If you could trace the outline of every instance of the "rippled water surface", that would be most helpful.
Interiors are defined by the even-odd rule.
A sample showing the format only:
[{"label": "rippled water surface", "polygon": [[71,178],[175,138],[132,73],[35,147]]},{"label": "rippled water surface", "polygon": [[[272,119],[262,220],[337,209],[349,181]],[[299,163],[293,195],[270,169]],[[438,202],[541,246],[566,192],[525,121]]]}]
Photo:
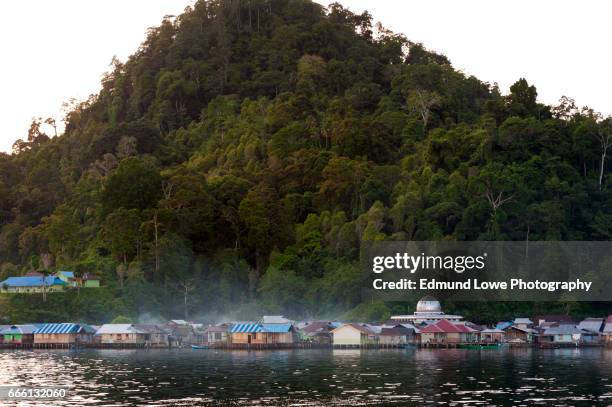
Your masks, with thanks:
[{"label": "rippled water surface", "polygon": [[[588,349],[534,350],[529,349],[481,350],[322,350],[260,351],[170,350],[4,351],[0,351],[0,385],[55,386],[70,386],[69,398],[46,403],[54,405],[184,405],[293,405],[297,406],[326,405],[399,405],[420,403],[448,405],[595,405],[612,405],[612,349]],[[0,405],[5,405],[7,400],[0,400]]]}]

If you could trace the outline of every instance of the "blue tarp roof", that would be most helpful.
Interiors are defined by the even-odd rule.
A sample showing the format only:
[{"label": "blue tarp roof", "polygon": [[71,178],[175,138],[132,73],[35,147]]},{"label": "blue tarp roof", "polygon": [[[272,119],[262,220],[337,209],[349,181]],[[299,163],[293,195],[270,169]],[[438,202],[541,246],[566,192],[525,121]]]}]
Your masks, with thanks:
[{"label": "blue tarp roof", "polygon": [[74,278],[74,272],[70,271],[59,271],[58,274],[60,273],[64,275],[68,278]]},{"label": "blue tarp roof", "polygon": [[50,324],[45,324],[41,327],[37,328],[34,332],[34,334],[64,334],[77,333],[81,330],[81,326],[77,324],[71,323],[48,323]]},{"label": "blue tarp roof", "polygon": [[[42,286],[43,282],[43,278],[34,276],[32,277],[10,277],[0,283],[0,287],[6,285],[10,287],[38,287]],[[44,278],[46,286],[57,285],[64,285],[67,284],[57,277],[53,276],[48,276]]]},{"label": "blue tarp roof", "polygon": [[251,322],[248,322],[244,323],[237,323],[233,325],[230,332],[233,333],[249,333],[262,332],[262,325],[258,323]]},{"label": "blue tarp roof", "polygon": [[262,325],[262,332],[275,333],[283,333],[290,332],[292,327],[292,324],[281,324],[273,323],[269,324],[265,323],[260,325]]},{"label": "blue tarp roof", "polygon": [[495,329],[498,329],[503,330],[509,327],[514,323],[510,322],[500,322],[496,325]]}]

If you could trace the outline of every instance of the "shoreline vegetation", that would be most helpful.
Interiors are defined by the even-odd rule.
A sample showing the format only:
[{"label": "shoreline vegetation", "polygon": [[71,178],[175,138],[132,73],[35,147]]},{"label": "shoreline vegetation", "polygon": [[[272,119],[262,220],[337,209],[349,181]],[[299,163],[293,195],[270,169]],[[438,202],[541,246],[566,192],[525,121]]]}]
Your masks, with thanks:
[{"label": "shoreline vegetation", "polygon": [[[553,107],[538,102],[536,86],[521,77],[507,90],[455,69],[447,57],[377,24],[367,12],[356,14],[336,3],[326,8],[309,0],[198,0],[177,17],[167,17],[148,31],[142,45],[125,61],[114,60],[102,79],[100,92],[82,101],[67,101],[65,117],[34,119],[27,134],[15,142],[12,154],[0,153],[0,281],[34,272],[49,276],[61,270],[98,276],[103,286],[56,293],[0,294],[0,324],[61,321],[108,322],[122,316],[134,320],[184,318],[240,320],[274,312],[298,319],[318,317],[362,321],[384,321],[392,315],[408,313],[416,304],[373,302],[361,297],[360,248],[363,241],[496,240],[612,240],[612,181],[608,147],[612,138],[612,120],[564,95]],[[565,301],[558,303],[448,303],[447,308],[481,324],[537,313],[604,317],[610,313],[610,303]],[[65,121],[65,132],[57,135],[58,121]]]}]

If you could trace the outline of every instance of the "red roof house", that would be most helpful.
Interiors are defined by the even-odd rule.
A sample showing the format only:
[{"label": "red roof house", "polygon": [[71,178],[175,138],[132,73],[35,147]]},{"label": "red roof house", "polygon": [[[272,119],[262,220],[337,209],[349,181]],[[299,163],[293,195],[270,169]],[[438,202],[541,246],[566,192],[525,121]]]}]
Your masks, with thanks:
[{"label": "red roof house", "polygon": [[428,325],[420,330],[422,344],[447,344],[470,343],[477,342],[477,331],[463,324],[456,324],[444,319],[432,324]]}]

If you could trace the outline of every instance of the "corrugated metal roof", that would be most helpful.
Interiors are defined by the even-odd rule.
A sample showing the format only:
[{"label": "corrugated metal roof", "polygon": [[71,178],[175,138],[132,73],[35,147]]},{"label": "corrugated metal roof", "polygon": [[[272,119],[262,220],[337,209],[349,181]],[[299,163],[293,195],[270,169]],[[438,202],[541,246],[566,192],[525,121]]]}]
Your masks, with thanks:
[{"label": "corrugated metal roof", "polygon": [[345,324],[331,331],[333,333],[337,331],[342,330],[349,327],[362,333],[370,335],[374,334],[375,333],[368,328],[368,327],[354,323],[348,323],[350,324]]},{"label": "corrugated metal roof", "polygon": [[472,333],[477,331],[465,325],[461,324],[454,324],[447,320],[443,319],[433,324],[431,324],[421,329],[421,333]]},{"label": "corrugated metal roof", "polygon": [[379,334],[383,328],[385,326],[380,325],[366,324],[361,324],[364,326],[368,329],[374,333]]},{"label": "corrugated metal roof", "polygon": [[533,320],[532,322],[529,318],[514,318],[516,319],[512,322],[515,324],[533,324]]},{"label": "corrugated metal roof", "polygon": [[96,335],[107,334],[123,334],[140,333],[136,328],[134,328],[133,324],[104,324],[97,330]]},{"label": "corrugated metal roof", "polygon": [[566,325],[560,325],[556,327],[551,327],[546,329],[543,334],[544,335],[548,336],[549,335],[565,335],[580,334],[583,332],[574,325],[570,325],[564,324]]},{"label": "corrugated metal roof", "polygon": [[455,324],[455,325],[459,330],[460,332],[465,333],[471,333],[478,332],[477,330],[470,327],[466,325],[460,324]]},{"label": "corrugated metal roof", "polygon": [[34,334],[73,334],[78,333],[82,329],[80,325],[72,323],[49,323],[42,326],[38,328],[34,331]]},{"label": "corrugated metal roof", "polygon": [[267,323],[263,323],[262,326],[262,332],[275,333],[283,333],[290,332],[292,328],[292,324],[286,324],[270,323],[272,324]]},{"label": "corrugated metal roof", "polygon": [[250,322],[246,322],[242,323],[237,323],[233,325],[230,332],[233,333],[251,333],[262,332],[262,325],[258,323]]},{"label": "corrugated metal roof", "polygon": [[578,326],[579,329],[581,329],[594,332],[599,332],[604,324],[604,319],[602,318],[588,318],[582,321],[581,321],[579,325]]},{"label": "corrugated metal roof", "polygon": [[264,323],[285,324],[290,323],[292,322],[288,319],[282,316],[277,315],[275,316],[263,316],[262,321],[260,322]]},{"label": "corrugated metal roof", "polygon": [[307,334],[309,333],[330,332],[333,328],[333,327],[329,321],[314,321],[303,327],[301,329],[302,332]]},{"label": "corrugated metal roof", "polygon": [[[43,277],[10,277],[0,283],[0,287],[6,285],[10,287],[41,287],[43,284]],[[46,286],[57,285],[65,285],[67,284],[56,276],[47,276],[44,280]]]}]

